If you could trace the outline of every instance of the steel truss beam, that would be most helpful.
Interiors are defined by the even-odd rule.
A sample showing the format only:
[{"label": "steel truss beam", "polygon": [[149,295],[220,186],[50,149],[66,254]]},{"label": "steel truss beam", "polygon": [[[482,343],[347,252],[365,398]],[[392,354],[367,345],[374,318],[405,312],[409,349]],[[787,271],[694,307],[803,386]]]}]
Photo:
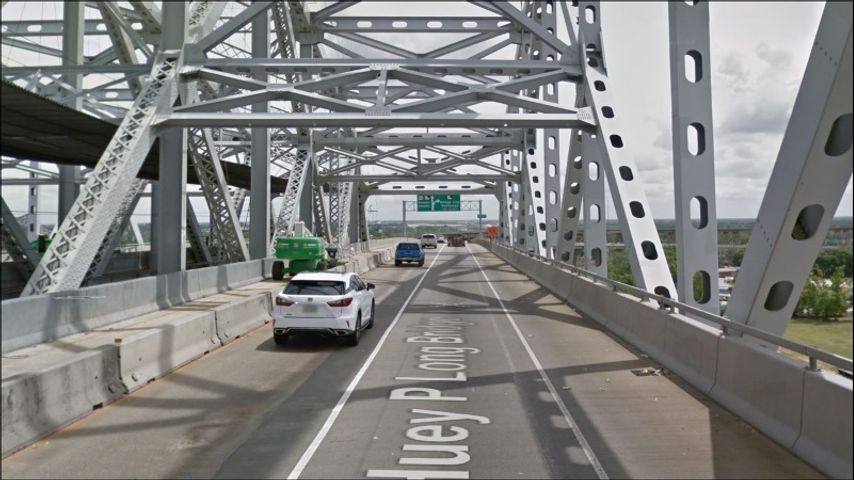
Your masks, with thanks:
[{"label": "steel truss beam", "polygon": [[[98,8],[106,25],[108,33],[112,41],[119,63],[130,65],[137,63],[136,50],[135,46],[142,48],[148,58],[152,54],[138,37],[132,37],[125,28],[127,26],[117,8],[112,2],[106,1],[98,1]],[[142,89],[142,83],[137,77],[129,77],[128,84],[132,92],[136,94]]]},{"label": "steel truss beam", "polygon": [[212,257],[206,242],[203,240],[202,231],[188,194],[186,204],[186,225],[187,239],[190,245],[190,250],[195,262],[210,266],[213,262]]},{"label": "steel truss beam", "polygon": [[174,51],[160,53],[153,64],[151,74],[139,96],[120,125],[111,141],[77,198],[68,215],[61,225],[24,290],[23,295],[32,295],[72,289],[79,287],[124,198],[155,139],[151,126],[156,114],[170,107],[177,98],[176,71],[178,53]]},{"label": "steel truss beam", "polygon": [[222,261],[226,263],[233,263],[247,260],[249,256],[247,247],[227,184],[224,177],[218,154],[209,129],[189,129],[188,140],[190,162],[195,170],[210,213],[212,235],[219,249],[218,253]]},{"label": "steel truss beam", "polygon": [[[563,187],[560,214],[560,236],[558,240],[558,250],[556,258],[565,263],[575,266],[575,246],[578,235],[579,213],[582,207],[583,190],[584,180],[583,142],[582,138],[583,132],[574,129],[570,134],[567,158],[565,166],[565,178]],[[583,97],[582,90],[580,87],[576,94],[576,106]]]},{"label": "steel truss beam", "polygon": [[358,174],[356,175],[324,175],[318,176],[318,181],[323,182],[357,182],[361,181],[378,182],[391,182],[395,181],[406,182],[469,182],[492,181],[518,181],[518,177],[509,175],[497,174],[460,174],[456,175],[452,174],[420,175],[387,175],[365,174]]},{"label": "steel truss beam", "polygon": [[596,141],[588,134],[583,134],[582,141],[582,162],[584,166],[582,183],[584,216],[584,244],[585,268],[597,274],[607,277],[608,262],[605,180],[602,169],[602,154]]},{"label": "steel truss beam", "polygon": [[315,231],[316,235],[322,238],[329,243],[331,243],[332,239],[329,219],[328,219],[323,199],[323,195],[322,188],[316,185],[312,189],[312,204],[316,230]]},{"label": "steel truss beam", "polygon": [[273,233],[273,241],[276,237],[292,234],[294,223],[299,219],[299,202],[303,195],[303,190],[309,173],[311,169],[311,164],[313,160],[313,153],[311,145],[300,145],[298,148],[296,158],[288,177],[288,183],[285,191],[283,195],[283,201],[277,217],[275,227]]},{"label": "steel truss beam", "polygon": [[367,187],[363,192],[364,196],[381,195],[408,195],[419,194],[423,195],[430,194],[448,194],[471,195],[495,195],[498,187],[492,186],[480,186],[472,188],[449,188],[445,189],[413,188],[405,188],[401,186],[395,186],[390,189],[380,189],[377,187]]},{"label": "steel truss beam", "polygon": [[805,72],[765,195],[726,312],[730,319],[782,336],[795,308],[803,288],[852,173],[852,84],[854,80],[852,73],[852,4],[848,2],[827,2],[819,26]]},{"label": "steel truss beam", "polygon": [[33,249],[25,233],[7,205],[4,199],[0,198],[0,203],[2,203],[2,223],[0,223],[0,234],[2,234],[2,243],[6,251],[11,257],[15,263],[16,268],[24,278],[30,278],[38,263],[39,259],[38,255]]},{"label": "steel truss beam", "polygon": [[[712,116],[710,47],[709,40],[709,2],[673,2],[668,4],[668,12],[670,35],[670,65],[674,167],[677,268],[676,277],[678,295],[682,302],[717,315],[720,311],[718,288],[718,240],[715,186],[714,141]],[[690,79],[686,74],[686,63],[690,60],[693,65]],[[692,218],[692,202],[697,206],[696,218]],[[689,143],[692,131],[694,136],[693,147]]]},{"label": "steel truss beam", "polygon": [[162,115],[156,123],[158,127],[174,127],[191,128],[264,127],[284,128],[293,127],[311,128],[326,127],[369,127],[406,128],[419,127],[442,128],[501,127],[508,128],[577,128],[589,130],[592,125],[591,119],[581,112],[578,114],[438,114],[434,113],[414,114],[394,114],[383,116],[373,116],[362,114],[298,114],[288,115],[260,113],[175,113]]},{"label": "steel truss beam", "polygon": [[[513,170],[520,170],[521,180],[515,193],[517,198],[518,204],[516,211],[515,240],[519,246],[527,251],[539,254],[543,246],[538,228],[538,220],[542,218],[544,213],[535,204],[535,195],[543,195],[534,185],[534,180],[540,177],[540,172],[532,158],[536,151],[536,132],[531,128],[527,128],[525,134],[523,148],[519,156],[514,158],[511,153],[511,162],[515,163]],[[532,33],[526,32],[522,35],[516,57],[525,60],[531,60],[535,50]],[[515,83],[516,87],[514,92],[531,97],[536,97],[539,90],[529,91],[526,85]],[[523,5],[522,10],[526,15],[533,15],[535,11],[535,3],[527,0]],[[518,107],[512,106],[508,108],[507,113],[521,111]]]},{"label": "steel truss beam", "polygon": [[654,222],[634,158],[625,147],[621,132],[625,126],[621,124],[619,110],[615,105],[608,89],[612,86],[605,67],[601,38],[601,10],[599,2],[581,1],[578,10],[584,12],[590,11],[593,15],[581,15],[579,28],[580,44],[585,46],[583,53],[586,77],[585,88],[585,98],[592,109],[597,119],[596,137],[601,156],[600,170],[606,173],[636,285],[660,295],[676,298],[677,293]]},{"label": "steel truss beam", "polygon": [[141,195],[148,183],[147,181],[136,179],[132,183],[125,195],[110,225],[100,246],[95,255],[83,281],[84,284],[93,279],[101,276],[105,271],[114,251],[118,246],[122,235],[130,222]]}]

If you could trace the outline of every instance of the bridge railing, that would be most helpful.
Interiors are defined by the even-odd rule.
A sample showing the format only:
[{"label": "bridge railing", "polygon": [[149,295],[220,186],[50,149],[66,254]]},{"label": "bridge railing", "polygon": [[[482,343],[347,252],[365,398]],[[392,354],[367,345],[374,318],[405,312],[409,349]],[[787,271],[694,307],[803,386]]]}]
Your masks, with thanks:
[{"label": "bridge railing", "polygon": [[798,343],[753,327],[733,321],[686,304],[674,299],[649,292],[638,287],[619,282],[556,259],[550,259],[514,246],[498,243],[503,247],[550,264],[555,267],[589,279],[596,283],[605,285],[615,292],[622,292],[639,298],[643,301],[656,301],[661,308],[689,315],[696,318],[711,322],[719,326],[723,335],[728,335],[732,332],[737,332],[743,335],[747,335],[769,344],[784,348],[808,357],[809,361],[809,369],[815,371],[819,370],[818,361],[822,362],[848,372],[854,371],[854,361],[823,350],[815,346]]}]

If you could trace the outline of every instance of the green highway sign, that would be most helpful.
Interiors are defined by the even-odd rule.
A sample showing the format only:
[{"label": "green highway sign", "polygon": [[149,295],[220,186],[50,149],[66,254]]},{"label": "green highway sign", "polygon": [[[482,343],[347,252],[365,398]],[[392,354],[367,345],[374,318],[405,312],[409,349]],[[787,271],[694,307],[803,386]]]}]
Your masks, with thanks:
[{"label": "green highway sign", "polygon": [[487,215],[485,214],[478,214],[477,217],[479,219],[483,219],[487,218]]},{"label": "green highway sign", "polygon": [[437,212],[460,211],[460,194],[437,194],[435,195],[417,195],[417,212]]}]

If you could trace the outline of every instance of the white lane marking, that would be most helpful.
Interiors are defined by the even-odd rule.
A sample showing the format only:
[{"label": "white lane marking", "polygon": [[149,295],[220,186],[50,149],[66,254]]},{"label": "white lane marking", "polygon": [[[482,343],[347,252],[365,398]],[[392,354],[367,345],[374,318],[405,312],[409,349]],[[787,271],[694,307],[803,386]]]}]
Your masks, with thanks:
[{"label": "white lane marking", "polygon": [[524,347],[543,381],[548,389],[563,415],[569,427],[579,443],[592,467],[595,471],[598,478],[603,480],[609,478],[607,474],[563,401],[560,397],[537,357],[521,332],[512,316],[507,309],[504,303],[487,276],[476,257],[470,249],[468,245],[465,246],[472,256],[487,284],[495,297],[498,301],[505,315]]},{"label": "white lane marking", "polygon": [[318,433],[287,477],[289,479],[298,479],[328,433],[354,390],[370,366],[392,330],[401,317],[404,311],[416,293],[429,272],[433,267],[444,249],[444,245],[438,251],[430,265],[423,273],[418,282],[401,307],[391,323],[384,332],[374,349],[349,384]]}]

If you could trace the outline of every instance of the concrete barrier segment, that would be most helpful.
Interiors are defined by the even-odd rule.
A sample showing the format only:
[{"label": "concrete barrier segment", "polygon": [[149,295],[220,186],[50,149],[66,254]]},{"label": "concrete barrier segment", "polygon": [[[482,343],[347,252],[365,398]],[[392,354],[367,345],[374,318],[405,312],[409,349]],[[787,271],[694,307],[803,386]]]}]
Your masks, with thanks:
[{"label": "concrete barrier segment", "polygon": [[116,349],[110,345],[100,348],[64,356],[63,362],[45,365],[37,369],[15,373],[14,359],[10,360],[4,359],[4,370],[0,395],[2,403],[2,456],[5,457],[76,420],[90,413],[93,409],[110,403],[120,397],[124,392],[119,376]]},{"label": "concrete barrier segment", "polygon": [[222,345],[216,333],[215,314],[213,310],[196,312],[183,312],[179,315],[173,315],[166,323],[159,319],[152,319],[156,324],[145,329],[145,323],[134,327],[144,329],[131,331],[122,335],[116,335],[116,346],[118,350],[120,377],[127,393],[133,392],[151,381],[164,375]]},{"label": "concrete barrier segment", "polygon": [[29,346],[52,341],[73,334],[88,331],[155,311],[164,309],[262,280],[269,261],[263,259],[173,273],[99,285],[57,293],[6,300],[1,303],[3,321],[0,327],[0,350],[4,353]]},{"label": "concrete barrier segment", "polygon": [[753,346],[736,337],[722,337],[718,343],[716,382],[708,394],[714,399],[725,406],[786,448],[791,449],[798,437],[801,426],[801,417],[804,394],[804,365],[775,352]]},{"label": "concrete barrier segment", "polygon": [[271,321],[272,303],[272,292],[267,292],[214,308],[216,330],[216,334],[220,342],[225,345],[246,333],[258,328]]},{"label": "concrete barrier segment", "polygon": [[705,393],[709,393],[715,382],[718,357],[718,343],[721,337],[721,331],[691,318],[682,315],[674,314],[667,316],[667,327],[665,331],[664,348],[658,358],[659,362],[678,375]]},{"label": "concrete barrier segment", "polygon": [[804,387],[803,414],[800,434],[793,448],[794,452],[833,478],[852,478],[852,456],[854,449],[852,442],[852,414],[852,382],[833,373],[821,371],[817,372],[807,371],[804,377]]}]

